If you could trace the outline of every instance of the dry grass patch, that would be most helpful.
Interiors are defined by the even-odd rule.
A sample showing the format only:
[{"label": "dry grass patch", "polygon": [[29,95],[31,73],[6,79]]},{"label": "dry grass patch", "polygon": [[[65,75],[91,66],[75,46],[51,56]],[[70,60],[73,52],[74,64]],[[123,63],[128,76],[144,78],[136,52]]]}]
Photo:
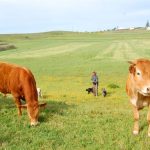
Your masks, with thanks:
[{"label": "dry grass patch", "polygon": [[15,45],[2,42],[0,42],[0,51],[3,51],[12,49],[16,49],[16,46]]}]

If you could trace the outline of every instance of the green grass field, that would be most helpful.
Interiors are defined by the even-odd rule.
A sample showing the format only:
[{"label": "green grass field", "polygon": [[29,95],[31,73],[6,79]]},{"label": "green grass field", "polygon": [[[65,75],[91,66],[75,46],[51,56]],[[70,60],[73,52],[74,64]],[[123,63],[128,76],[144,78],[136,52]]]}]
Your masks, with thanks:
[{"label": "green grass field", "polygon": [[[23,116],[18,119],[16,107],[10,94],[5,99],[1,94],[0,99],[0,149],[13,150],[49,150],[53,149],[60,150],[132,150],[146,150],[150,149],[150,138],[147,137],[147,133],[148,125],[146,120],[147,108],[141,111],[140,129],[140,133],[137,137],[132,135],[133,119],[132,110],[127,96],[125,92],[125,87],[128,70],[127,60],[130,60],[138,58],[150,58],[150,32],[142,30],[138,30],[134,31],[107,32],[87,33],[56,32],[33,34],[11,35],[0,35],[0,42],[6,42],[14,45],[18,48],[0,52],[0,60],[18,64],[25,66],[31,69],[36,79],[37,86],[41,88],[44,96],[38,101],[46,101],[47,105],[46,109],[41,109],[39,121],[41,122],[39,126],[35,127],[30,127],[26,110],[23,110]],[[92,70],[98,73],[100,79],[99,96],[95,97],[86,93],[85,89],[92,86],[90,79]],[[103,98],[101,94],[101,90],[104,86],[108,92],[108,97]],[[119,88],[111,88],[112,84],[117,85]]]}]

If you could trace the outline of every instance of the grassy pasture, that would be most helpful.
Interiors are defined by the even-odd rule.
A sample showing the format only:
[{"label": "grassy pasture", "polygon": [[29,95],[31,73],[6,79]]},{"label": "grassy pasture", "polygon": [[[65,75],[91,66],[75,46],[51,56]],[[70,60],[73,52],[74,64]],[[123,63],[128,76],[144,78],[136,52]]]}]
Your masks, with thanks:
[{"label": "grassy pasture", "polygon": [[[147,137],[147,131],[148,127],[146,117],[147,109],[141,110],[140,130],[140,134],[136,137],[132,135],[133,120],[132,111],[127,97],[125,91],[125,84],[128,71],[128,65],[126,61],[138,58],[150,58],[150,32],[142,30],[135,31],[106,32],[88,33],[54,32],[47,33],[12,35],[0,35],[0,42],[6,42],[14,45],[18,48],[0,52],[0,60],[19,64],[30,68],[35,76],[37,82],[37,86],[41,88],[44,96],[38,101],[46,101],[48,105],[45,110],[41,109],[39,121],[42,123],[36,127],[30,127],[27,115],[26,110],[23,111],[23,116],[20,118],[17,117],[17,111],[11,96],[10,94],[6,99],[1,94],[0,99],[0,149],[11,149],[20,150],[33,149],[37,150],[54,149],[61,150],[65,149],[70,150],[79,150],[83,149],[92,150],[107,150],[111,149],[118,150],[124,150],[137,149],[146,150],[150,149],[150,138]],[[86,93],[85,89],[91,86],[90,76],[92,71],[96,70],[100,79],[99,96],[96,98]],[[104,86],[108,91],[108,95],[105,99],[101,95],[101,90]],[[111,88],[112,83],[118,86],[118,88]]]}]

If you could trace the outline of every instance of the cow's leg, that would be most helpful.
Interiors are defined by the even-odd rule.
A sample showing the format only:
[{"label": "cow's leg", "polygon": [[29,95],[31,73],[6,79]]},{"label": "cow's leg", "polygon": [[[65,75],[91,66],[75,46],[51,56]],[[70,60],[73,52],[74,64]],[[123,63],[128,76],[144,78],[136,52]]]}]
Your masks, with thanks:
[{"label": "cow's leg", "polygon": [[139,131],[139,111],[137,107],[133,106],[134,122],[133,133],[134,135],[138,135]]},{"label": "cow's leg", "polygon": [[150,138],[150,105],[149,108],[147,116],[147,120],[149,125],[148,130],[148,135]]},{"label": "cow's leg", "polygon": [[22,115],[21,106],[21,102],[19,98],[17,97],[14,98],[15,102],[15,103],[18,109],[18,115],[21,116]]}]

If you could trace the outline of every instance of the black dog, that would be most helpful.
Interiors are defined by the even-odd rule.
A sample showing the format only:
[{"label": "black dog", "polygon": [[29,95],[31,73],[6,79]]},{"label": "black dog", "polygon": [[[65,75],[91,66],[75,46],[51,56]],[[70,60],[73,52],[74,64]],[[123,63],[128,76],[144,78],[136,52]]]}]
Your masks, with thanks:
[{"label": "black dog", "polygon": [[93,93],[93,88],[89,88],[85,90],[88,91],[88,94]]},{"label": "black dog", "polygon": [[102,95],[105,97],[107,94],[107,92],[105,88],[102,88]]}]

